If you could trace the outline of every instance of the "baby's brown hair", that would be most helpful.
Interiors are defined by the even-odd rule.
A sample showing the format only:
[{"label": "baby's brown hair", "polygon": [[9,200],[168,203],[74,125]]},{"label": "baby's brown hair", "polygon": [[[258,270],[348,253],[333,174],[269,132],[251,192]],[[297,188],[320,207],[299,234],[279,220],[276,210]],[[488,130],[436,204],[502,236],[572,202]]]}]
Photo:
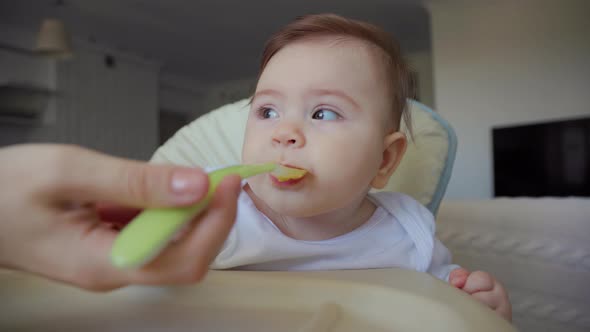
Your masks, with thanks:
[{"label": "baby's brown hair", "polygon": [[298,18],[271,36],[265,45],[260,66],[259,78],[272,57],[283,48],[291,43],[312,37],[329,36],[351,37],[366,42],[382,51],[384,60],[384,64],[390,86],[393,103],[392,108],[394,124],[398,129],[402,118],[410,130],[410,115],[407,109],[407,99],[414,97],[414,88],[409,67],[401,55],[400,46],[389,33],[374,25],[364,22],[346,18],[335,14],[318,14],[303,16]]}]

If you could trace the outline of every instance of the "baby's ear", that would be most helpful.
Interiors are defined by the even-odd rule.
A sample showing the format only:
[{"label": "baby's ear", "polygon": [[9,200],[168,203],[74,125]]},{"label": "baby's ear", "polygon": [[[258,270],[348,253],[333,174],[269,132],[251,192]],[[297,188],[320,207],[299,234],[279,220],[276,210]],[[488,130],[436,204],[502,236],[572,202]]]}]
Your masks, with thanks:
[{"label": "baby's ear", "polygon": [[372,188],[383,189],[387,183],[399,164],[406,150],[407,144],[407,139],[405,134],[401,132],[394,132],[384,137],[384,149],[382,158],[382,162],[376,176],[374,178],[371,183]]}]

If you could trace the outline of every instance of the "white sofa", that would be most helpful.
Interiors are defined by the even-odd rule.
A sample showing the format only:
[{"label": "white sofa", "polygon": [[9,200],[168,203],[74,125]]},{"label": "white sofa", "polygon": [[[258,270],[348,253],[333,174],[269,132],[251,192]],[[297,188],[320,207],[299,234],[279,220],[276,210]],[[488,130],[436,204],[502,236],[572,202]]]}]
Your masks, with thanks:
[{"label": "white sofa", "polygon": [[453,253],[455,262],[469,269],[489,271],[498,277],[507,287],[513,306],[514,324],[522,331],[573,332],[590,331],[590,199],[580,198],[504,198],[500,199],[456,201],[443,200],[437,219],[438,236]]}]

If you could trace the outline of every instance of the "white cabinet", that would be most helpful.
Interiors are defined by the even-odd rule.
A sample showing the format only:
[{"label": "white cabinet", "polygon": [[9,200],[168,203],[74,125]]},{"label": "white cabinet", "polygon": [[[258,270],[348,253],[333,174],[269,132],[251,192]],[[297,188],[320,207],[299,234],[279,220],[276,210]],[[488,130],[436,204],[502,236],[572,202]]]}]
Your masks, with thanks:
[{"label": "white cabinet", "polygon": [[51,122],[47,114],[53,110],[52,98],[56,83],[55,63],[42,57],[6,49],[0,49],[0,123],[7,124],[36,125]]},{"label": "white cabinet", "polygon": [[[0,49],[0,86],[9,83],[14,86],[35,87],[28,92],[39,91],[38,88],[57,92],[47,100],[28,98],[24,90],[19,90],[17,104],[24,105],[28,109],[43,109],[35,121],[18,124],[0,121],[0,146],[19,143],[42,142],[52,142],[78,144],[112,154],[139,159],[148,159],[156,148],[158,143],[158,85],[159,65],[135,56],[85,42],[80,39],[74,39],[74,57],[66,62],[58,62],[20,52],[16,52],[10,48]],[[0,43],[19,49],[30,49],[34,44],[38,27],[28,29],[0,23]],[[105,58],[108,54],[112,55],[113,66],[109,66]]]},{"label": "white cabinet", "polygon": [[158,67],[154,64],[147,63],[127,57],[107,54],[95,51],[77,51],[75,58],[70,61],[58,63],[57,83],[58,91],[56,124],[54,132],[56,141],[79,144],[113,154],[138,159],[148,159],[158,146]]}]

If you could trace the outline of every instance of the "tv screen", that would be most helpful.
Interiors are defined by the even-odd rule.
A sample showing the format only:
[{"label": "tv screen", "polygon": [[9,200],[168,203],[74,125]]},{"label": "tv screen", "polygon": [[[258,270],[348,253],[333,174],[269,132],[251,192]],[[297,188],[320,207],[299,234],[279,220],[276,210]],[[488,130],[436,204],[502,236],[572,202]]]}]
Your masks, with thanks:
[{"label": "tv screen", "polygon": [[545,196],[590,196],[590,118],[582,118],[569,120],[505,127],[492,128],[493,155],[494,197],[505,196],[511,197],[520,196],[538,197]]}]

